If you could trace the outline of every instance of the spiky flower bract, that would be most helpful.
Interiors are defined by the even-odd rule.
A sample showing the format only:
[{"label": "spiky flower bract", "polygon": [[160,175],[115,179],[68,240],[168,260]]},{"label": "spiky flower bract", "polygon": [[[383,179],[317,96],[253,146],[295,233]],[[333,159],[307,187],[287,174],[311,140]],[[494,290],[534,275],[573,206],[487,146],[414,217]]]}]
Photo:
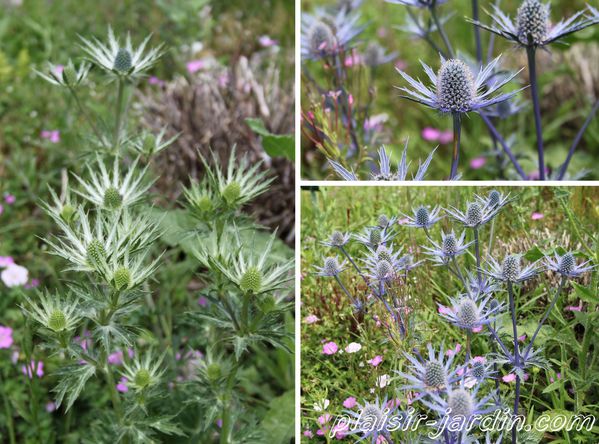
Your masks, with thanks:
[{"label": "spiky flower bract", "polygon": [[380,245],[384,245],[395,237],[394,233],[387,229],[382,229],[377,226],[373,227],[366,227],[363,231],[363,233],[358,234],[354,234],[354,239],[366,246],[372,248],[376,248]]},{"label": "spiky flower bract", "polygon": [[129,34],[127,35],[124,45],[116,38],[111,27],[108,28],[108,41],[106,45],[94,37],[91,41],[81,37],[82,44],[81,46],[90,58],[91,62],[108,72],[116,75],[120,77],[135,78],[140,76],[151,67],[155,64],[162,54],[162,45],[151,49],[145,53],[144,52],[151,36],[146,37],[139,47],[134,48]]},{"label": "spiky flower bract", "polygon": [[402,252],[401,248],[396,250],[392,244],[388,245],[379,245],[376,247],[372,247],[368,246],[368,255],[362,260],[370,270],[376,270],[377,264],[381,261],[385,261],[392,265],[391,266],[396,274],[403,269],[407,263],[407,256],[400,256]]},{"label": "spiky flower bract", "polygon": [[442,238],[441,243],[436,243],[435,241],[431,241],[434,247],[423,246],[424,249],[427,250],[426,254],[431,255],[433,260],[440,265],[445,265],[451,260],[467,251],[468,247],[472,245],[473,241],[467,243],[464,241],[465,237],[465,231],[463,231],[459,237],[456,237],[454,230],[446,234],[443,230],[441,233]]},{"label": "spiky flower bract", "polygon": [[338,247],[336,248],[342,247],[348,243],[351,237],[350,233],[345,233],[338,231],[334,231],[330,236],[328,241],[321,242],[325,245],[332,247]]},{"label": "spiky flower bract", "polygon": [[361,16],[356,12],[348,12],[344,10],[340,10],[334,14],[330,14],[322,9],[318,9],[315,14],[303,13],[301,21],[301,52],[302,60],[306,60],[310,59],[315,60],[335,55],[342,51],[349,49],[352,41],[356,37],[363,31],[364,27],[358,24]]},{"label": "spiky flower bract", "polygon": [[294,266],[293,260],[288,261],[282,264],[272,264],[270,258],[276,237],[276,231],[270,237],[262,253],[258,256],[251,245],[244,244],[240,239],[237,244],[241,246],[238,252],[228,263],[214,259],[213,263],[223,275],[233,283],[239,287],[242,292],[257,295],[265,293],[270,293],[283,288],[294,277],[289,274]]},{"label": "spiky flower bract", "polygon": [[267,178],[267,173],[259,171],[263,162],[257,162],[251,166],[247,155],[240,157],[236,155],[236,147],[233,147],[227,164],[226,171],[221,166],[216,153],[212,152],[213,166],[211,167],[202,155],[201,158],[206,170],[208,182],[213,193],[220,198],[220,206],[224,209],[236,209],[249,202],[267,190],[274,177]]},{"label": "spiky flower bract", "polygon": [[507,100],[517,94],[521,89],[511,92],[494,95],[498,90],[507,84],[517,75],[519,71],[503,79],[488,84],[489,79],[493,76],[501,58],[501,55],[482,68],[475,76],[472,72],[471,68],[460,59],[446,59],[441,56],[441,66],[437,74],[425,63],[421,62],[425,72],[434,86],[428,87],[401,70],[397,69],[399,73],[410,85],[413,89],[402,87],[397,88],[409,95],[403,97],[445,113],[458,113],[479,112],[485,108]]},{"label": "spiky flower bract", "polygon": [[477,228],[489,222],[498,214],[502,207],[499,205],[491,206],[493,205],[488,205],[484,199],[477,198],[476,200],[467,203],[467,207],[465,212],[463,212],[454,207],[446,208],[445,210],[449,215],[450,217],[459,222],[466,227],[471,228]]},{"label": "spiky flower bract", "polygon": [[166,139],[165,137],[168,128],[166,126],[161,129],[157,135],[150,132],[146,132],[131,142],[131,148],[139,154],[148,157],[148,158],[154,156],[167,148],[175,142],[179,138],[180,134],[179,132],[170,138]]},{"label": "spiky flower bract", "polygon": [[344,270],[344,266],[346,261],[339,263],[337,257],[328,257],[324,259],[322,267],[315,266],[318,275],[325,277],[334,277],[340,274]]},{"label": "spiky flower bract", "polygon": [[81,84],[87,77],[91,66],[90,63],[82,62],[77,69],[71,60],[69,60],[66,66],[64,66],[61,71],[57,65],[48,64],[46,72],[34,70],[38,75],[51,84],[68,88],[74,88]]},{"label": "spiky flower bract", "polygon": [[123,369],[121,373],[127,380],[126,385],[131,388],[137,391],[144,391],[159,383],[161,378],[165,371],[161,367],[165,354],[158,356],[151,352],[145,352],[142,359],[137,352],[133,361],[129,362],[125,361],[123,364]]},{"label": "spiky flower bract", "polygon": [[440,207],[436,206],[430,211],[426,206],[420,206],[413,210],[413,216],[403,215],[407,220],[406,226],[427,229],[431,227],[440,220],[443,218],[439,217]]},{"label": "spiky flower bract", "polygon": [[125,176],[121,178],[121,170],[118,157],[114,159],[113,166],[111,172],[107,169],[105,163],[97,155],[96,164],[97,170],[88,165],[89,182],[84,180],[76,174],[73,174],[83,188],[83,190],[74,190],[77,194],[100,208],[113,210],[134,205],[144,198],[153,181],[144,180],[147,166],[138,173],[137,168],[138,158],[129,166],[129,170]]},{"label": "spiky flower bract", "polygon": [[479,422],[478,415],[482,416],[493,411],[498,410],[499,406],[489,402],[496,396],[493,392],[485,397],[479,399],[477,396],[479,385],[474,390],[470,391],[462,387],[454,388],[450,388],[445,398],[434,392],[429,394],[429,399],[421,399],[422,403],[442,417],[448,416],[452,420],[452,424],[459,427],[459,430],[464,430],[471,418],[475,423]]},{"label": "spiky flower bract", "polygon": [[77,303],[78,301],[69,295],[62,297],[58,295],[51,294],[46,291],[38,291],[36,300],[23,292],[23,297],[27,304],[21,308],[43,327],[49,331],[56,333],[66,332],[74,330],[77,326],[82,318]]},{"label": "spiky flower bract", "polygon": [[477,301],[470,297],[470,295],[462,295],[457,298],[450,298],[451,306],[449,309],[445,309],[441,311],[440,315],[454,325],[460,328],[471,330],[476,330],[494,321],[497,316],[499,311],[503,310],[503,305],[498,304],[491,308],[489,301],[493,298],[490,295],[484,296]]},{"label": "spiky flower bract", "polygon": [[366,402],[357,406],[357,411],[349,410],[344,411],[350,418],[348,425],[348,432],[345,433],[350,435],[357,434],[361,435],[358,441],[368,440],[372,444],[380,442],[383,437],[387,442],[391,442],[389,427],[390,421],[394,418],[402,414],[395,403],[388,403],[386,396],[382,401],[377,397],[374,402]]},{"label": "spiky flower bract", "polygon": [[514,283],[518,283],[530,279],[539,273],[540,269],[537,261],[523,268],[521,265],[521,255],[516,254],[512,254],[506,256],[501,264],[492,257],[490,257],[488,262],[489,270],[481,269],[481,272],[499,281]]},{"label": "spiky flower bract", "polygon": [[593,269],[594,265],[587,265],[592,262],[589,260],[577,265],[576,258],[572,252],[567,252],[561,255],[556,252],[553,257],[548,255],[544,257],[546,268],[567,278],[576,278],[584,273]]},{"label": "spiky flower bract", "polygon": [[584,17],[584,11],[579,11],[569,18],[552,23],[550,19],[550,4],[544,4],[539,0],[524,0],[517,12],[516,21],[504,13],[496,4],[492,4],[493,11],[489,14],[493,22],[490,26],[480,22],[471,20],[475,25],[498,35],[523,47],[541,47],[557,41],[569,35],[597,23],[590,17]]}]

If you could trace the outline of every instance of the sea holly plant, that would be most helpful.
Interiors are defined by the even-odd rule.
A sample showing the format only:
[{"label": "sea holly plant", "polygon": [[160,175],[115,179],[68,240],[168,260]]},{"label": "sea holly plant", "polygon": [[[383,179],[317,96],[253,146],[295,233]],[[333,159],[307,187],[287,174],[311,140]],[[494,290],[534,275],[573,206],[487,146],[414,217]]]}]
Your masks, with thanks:
[{"label": "sea holly plant", "polygon": [[[139,338],[140,326],[133,320],[140,311],[162,259],[156,243],[162,233],[158,220],[147,215],[149,189],[153,182],[147,168],[139,167],[139,157],[129,157],[130,139],[127,127],[130,94],[125,94],[125,89],[133,88],[137,79],[159,59],[161,48],[145,51],[149,37],[136,49],[128,36],[122,44],[109,28],[108,43],[82,39],[82,47],[90,59],[76,68],[70,60],[60,73],[53,64],[41,77],[66,90],[74,99],[95,137],[95,156],[86,162],[86,171],[82,174],[73,173],[72,187],[65,179],[60,193],[50,189],[51,201],[40,204],[58,228],[58,234],[45,237],[50,253],[62,258],[65,262],[66,292],[42,290],[35,295],[24,295],[21,309],[43,340],[43,346],[59,357],[63,365],[57,371],[58,383],[54,390],[56,406],[69,412],[91,379],[97,379],[109,395],[112,408],[101,410],[103,422],[92,430],[96,441],[133,442],[155,442],[158,434],[183,435],[173,420],[178,411],[167,411],[161,400],[166,392],[164,353],[143,345]],[[79,98],[79,90],[85,87],[87,77],[92,66],[104,71],[110,90],[116,84],[114,121],[110,123],[94,118]],[[122,370],[111,363],[119,352],[123,357]]]},{"label": "sea holly plant", "polygon": [[239,210],[256,197],[266,191],[272,179],[260,171],[261,163],[250,165],[246,157],[239,157],[234,149],[226,165],[222,165],[215,154],[209,159],[202,158],[206,168],[206,174],[202,181],[192,183],[185,193],[189,213],[195,220],[194,227],[185,242],[189,242],[192,254],[203,271],[202,275],[207,283],[201,295],[209,302],[210,310],[189,312],[186,320],[195,326],[209,324],[218,338],[209,350],[210,359],[194,380],[187,385],[191,395],[186,401],[191,408],[203,408],[201,427],[196,433],[204,433],[217,419],[221,419],[220,443],[246,442],[243,439],[268,440],[264,429],[256,425],[257,418],[251,414],[251,399],[241,394],[242,376],[250,365],[251,354],[267,347],[274,347],[290,353],[292,336],[285,324],[285,315],[293,308],[290,299],[294,262],[281,253],[281,246],[275,232],[267,234]]},{"label": "sea holly plant", "polygon": [[[460,155],[463,151],[462,132],[466,118],[473,114],[482,120],[492,145],[491,155],[497,160],[498,178],[557,180],[582,177],[583,171],[568,175],[568,168],[575,152],[599,108],[599,102],[595,101],[573,139],[562,164],[550,166],[545,159],[546,144],[540,102],[539,68],[536,55],[539,50],[563,43],[568,36],[599,23],[597,9],[590,5],[566,18],[551,18],[550,4],[537,0],[522,0],[513,17],[503,11],[499,2],[492,2],[488,16],[481,18],[479,0],[471,0],[471,18],[452,17],[450,2],[434,0],[383,0],[405,10],[406,21],[394,27],[407,37],[422,40],[430,47],[434,56],[440,59],[438,66],[430,66],[421,61],[422,70],[430,82],[430,86],[424,83],[401,63],[395,65],[402,81],[387,85],[399,90],[402,98],[413,101],[451,118],[453,142],[446,180],[460,179]],[[388,54],[380,44],[363,36],[368,25],[360,19],[362,9],[372,5],[367,2],[339,2],[337,7],[321,8],[312,13],[305,13],[302,22],[302,53],[304,88],[308,105],[302,114],[304,143],[314,145],[326,160],[326,166],[342,180],[411,180],[400,167],[401,174],[389,174],[389,168],[376,168],[376,151],[385,150],[384,144],[396,143],[384,127],[390,117],[385,113],[375,114],[377,94],[381,82],[377,80],[377,68],[398,58],[395,53]],[[535,154],[518,151],[520,141],[512,134],[503,134],[506,129],[505,121],[515,114],[529,112],[535,123],[536,157],[538,173],[524,171],[523,160]],[[527,52],[527,85],[519,80],[525,68],[518,66],[513,72],[495,50],[495,38],[502,38]],[[447,29],[459,20],[472,28],[473,47],[457,47]],[[530,94],[532,107],[527,107],[521,96]],[[420,170],[412,179],[419,180],[423,178]],[[372,170],[371,178],[360,172]],[[426,164],[430,163],[433,151],[432,146]],[[489,31],[492,35],[487,39],[484,31]],[[405,163],[406,149],[400,162]],[[409,63],[410,70],[417,64]]]},{"label": "sea holly plant", "polygon": [[[476,194],[460,206],[443,208],[424,203],[414,207],[411,216],[398,212],[397,216],[379,215],[374,223],[355,233],[335,231],[321,243],[330,250],[320,264],[313,264],[313,273],[324,279],[331,279],[349,303],[356,322],[365,323],[365,317],[373,317],[384,329],[390,343],[396,343],[400,354],[393,381],[398,402],[367,398],[357,404],[360,410],[347,410],[339,417],[333,430],[374,442],[381,436],[389,443],[430,438],[432,433],[438,443],[474,442],[526,442],[522,416],[523,400],[534,388],[527,382],[531,374],[552,373],[558,361],[547,359],[545,351],[539,344],[539,333],[568,289],[581,288],[577,281],[592,271],[596,266],[577,251],[567,251],[556,245],[532,258],[530,252],[505,251],[505,238],[502,248],[492,242],[496,220],[504,217],[507,210],[520,197],[493,190],[486,194]],[[442,300],[438,301],[438,318],[455,337],[463,337],[464,353],[451,349],[445,338],[424,342],[416,330],[419,321],[409,297],[411,284],[415,278],[409,274],[416,265],[420,268],[438,267],[448,272],[447,284],[440,286],[435,282],[421,284],[419,288],[442,288]],[[547,288],[547,301],[533,326],[526,321],[522,294],[542,284]],[[426,242],[416,249],[423,257],[416,261],[411,254],[402,254],[403,233],[412,238],[410,230],[421,231]],[[397,422],[415,420],[419,413],[432,414],[437,424],[404,429],[397,427]],[[497,415],[506,425],[502,430],[478,428],[484,415]],[[500,382],[515,384],[500,390]],[[453,283],[458,290],[452,294]],[[418,276],[433,274],[419,272]]]}]

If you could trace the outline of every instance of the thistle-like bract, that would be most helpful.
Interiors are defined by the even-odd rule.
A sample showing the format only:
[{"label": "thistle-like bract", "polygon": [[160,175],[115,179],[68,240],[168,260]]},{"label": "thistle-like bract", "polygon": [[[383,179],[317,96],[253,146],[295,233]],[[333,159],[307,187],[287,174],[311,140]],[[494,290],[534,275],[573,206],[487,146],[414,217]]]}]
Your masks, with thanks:
[{"label": "thistle-like bract", "polygon": [[158,383],[165,371],[161,366],[165,355],[163,354],[157,358],[152,352],[148,352],[144,355],[143,359],[138,356],[136,356],[133,362],[124,362],[122,374],[127,379],[127,386],[132,388],[137,391],[142,391]]}]

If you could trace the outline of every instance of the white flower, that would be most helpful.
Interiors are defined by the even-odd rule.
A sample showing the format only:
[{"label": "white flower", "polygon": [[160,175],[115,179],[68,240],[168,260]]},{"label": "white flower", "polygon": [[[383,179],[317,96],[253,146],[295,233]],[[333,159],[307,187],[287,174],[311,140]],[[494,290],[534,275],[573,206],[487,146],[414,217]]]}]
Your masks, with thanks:
[{"label": "white flower", "polygon": [[348,353],[355,353],[361,350],[362,347],[361,344],[355,342],[351,342],[345,349],[345,351]]},{"label": "white flower", "polygon": [[28,282],[28,271],[25,267],[15,264],[10,264],[1,272],[0,276],[2,280],[7,287],[13,287],[23,285]]},{"label": "white flower", "polygon": [[377,385],[379,388],[383,388],[389,385],[390,383],[390,378],[388,374],[386,374],[379,376],[377,379]]},{"label": "white flower", "polygon": [[331,402],[327,399],[323,399],[313,404],[314,411],[319,412],[325,411],[328,407],[330,403]]}]

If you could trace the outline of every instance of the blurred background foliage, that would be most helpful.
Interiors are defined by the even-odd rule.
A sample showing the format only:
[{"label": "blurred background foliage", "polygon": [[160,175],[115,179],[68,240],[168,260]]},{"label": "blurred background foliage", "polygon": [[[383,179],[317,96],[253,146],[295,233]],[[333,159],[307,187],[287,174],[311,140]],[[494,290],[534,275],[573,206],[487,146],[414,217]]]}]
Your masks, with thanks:
[{"label": "blurred background foliage", "polygon": [[[357,54],[363,54],[365,48],[373,41],[385,48],[387,54],[396,53],[394,61],[377,67],[374,72],[361,64],[349,69],[353,80],[348,90],[358,102],[366,103],[370,91],[375,95],[369,110],[370,116],[384,114],[387,118],[377,145],[367,147],[371,155],[375,155],[380,143],[384,143],[392,152],[392,162],[399,161],[404,142],[409,137],[408,159],[414,162],[425,159],[438,142],[424,140],[421,134],[426,127],[452,132],[451,118],[421,105],[401,98],[396,86],[407,86],[395,69],[395,64],[415,78],[427,79],[418,60],[424,61],[436,72],[440,65],[439,57],[424,40],[414,38],[396,27],[406,24],[408,7],[387,3],[383,0],[366,0],[357,9],[362,17],[358,23],[367,26],[357,38],[355,45]],[[571,143],[599,95],[599,26],[594,25],[564,39],[564,44],[556,43],[537,53],[546,163],[553,168],[558,167],[564,160]],[[488,131],[479,116],[473,113],[470,117],[463,119],[460,170],[465,180],[493,180],[501,178],[494,157],[489,154],[492,146]],[[521,163],[527,175],[536,171],[536,142],[530,93],[524,92],[523,97],[529,105],[518,114],[499,122],[498,129],[505,139],[512,135],[517,139],[512,151],[523,156]],[[471,2],[466,0],[452,0],[438,7],[440,16],[453,14],[444,27],[454,49],[475,59],[473,26],[464,20],[472,17]],[[598,179],[599,175],[595,163],[599,155],[599,120],[596,116],[588,129],[568,170],[571,175],[584,169],[591,170],[584,180]],[[324,158],[308,139],[302,137],[302,177],[312,179],[337,178],[328,167],[324,167]],[[516,70],[526,67],[526,52],[499,37],[495,37],[494,57],[503,53],[504,68]],[[439,180],[448,176],[451,159],[451,142],[441,144],[435,155],[426,178]],[[585,8],[588,2],[581,0],[551,0],[551,19],[553,23],[568,17]],[[302,10],[310,13],[318,9],[349,3],[343,0],[302,0]],[[326,76],[319,61],[302,61],[311,76],[321,84],[326,85]],[[316,98],[306,94],[310,82],[302,76],[302,109],[305,113]],[[517,0],[501,0],[500,8],[512,18],[521,2]],[[492,0],[482,0],[480,4],[480,20],[489,24],[491,20],[485,10],[491,11]],[[470,167],[470,160],[486,156],[485,166],[474,169]],[[483,53],[485,58],[490,35],[487,31],[481,30]],[[523,85],[528,84],[527,68],[516,78]],[[437,33],[432,36],[438,44],[443,44]],[[414,13],[423,12],[423,17],[428,17],[427,12],[412,8]],[[367,81],[374,75],[374,81],[371,86]]]}]

